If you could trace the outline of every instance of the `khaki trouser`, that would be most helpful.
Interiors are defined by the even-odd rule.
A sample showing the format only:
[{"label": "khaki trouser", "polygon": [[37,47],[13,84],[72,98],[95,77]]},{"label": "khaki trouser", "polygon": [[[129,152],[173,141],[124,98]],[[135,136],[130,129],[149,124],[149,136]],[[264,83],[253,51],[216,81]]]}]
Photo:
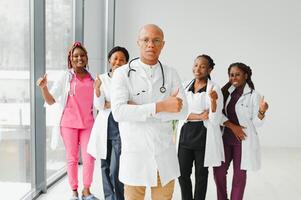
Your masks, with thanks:
[{"label": "khaki trouser", "polygon": [[[162,187],[159,175],[158,173],[158,183],[156,187],[151,187],[151,196],[152,200],[171,200],[172,198],[173,193],[174,189],[174,185],[175,181],[173,180],[163,187]],[[125,200],[144,200],[146,187],[144,186],[136,186],[124,185],[124,192]]]}]

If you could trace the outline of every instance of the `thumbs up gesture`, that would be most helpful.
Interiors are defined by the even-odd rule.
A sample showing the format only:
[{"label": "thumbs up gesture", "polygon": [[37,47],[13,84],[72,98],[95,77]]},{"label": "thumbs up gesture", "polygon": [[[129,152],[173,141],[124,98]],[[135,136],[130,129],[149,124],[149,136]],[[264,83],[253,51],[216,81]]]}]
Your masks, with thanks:
[{"label": "thumbs up gesture", "polygon": [[97,75],[94,82],[95,93],[98,98],[101,94],[100,88],[102,83],[101,79],[99,78],[99,74],[97,74]]},{"label": "thumbs up gesture", "polygon": [[260,100],[259,106],[259,110],[261,113],[265,113],[268,109],[269,105],[268,107],[268,103],[264,100],[264,96],[262,96]]},{"label": "thumbs up gesture", "polygon": [[211,100],[217,100],[218,99],[218,95],[216,91],[214,90],[213,89],[213,85],[209,91],[209,96]]},{"label": "thumbs up gesture", "polygon": [[157,103],[156,106],[156,112],[173,112],[171,113],[179,112],[181,111],[183,104],[182,99],[178,97],[177,96],[179,92],[179,88],[174,92],[166,99]]},{"label": "thumbs up gesture", "polygon": [[40,87],[42,89],[46,87],[47,85],[47,75],[45,72],[44,76],[39,78],[36,83],[38,87]]},{"label": "thumbs up gesture", "polygon": [[167,104],[166,109],[167,107],[167,112],[180,112],[181,108],[182,110],[183,103],[181,98],[177,97],[177,96],[179,92],[179,87],[176,91],[175,90],[167,100],[168,101]]},{"label": "thumbs up gesture", "polygon": [[217,102],[216,100],[218,99],[218,95],[216,91],[214,89],[213,91],[213,86],[212,84],[211,88],[208,93],[209,93],[209,95],[211,102],[211,108],[212,112],[216,112],[217,106]]},{"label": "thumbs up gesture", "polygon": [[94,87],[95,89],[99,89],[101,86],[102,82],[100,78],[99,79],[99,74],[97,74],[97,75],[94,82]]},{"label": "thumbs up gesture", "polygon": [[172,97],[176,97],[177,96],[179,92],[179,88],[177,88],[177,90],[172,93],[171,96]]}]

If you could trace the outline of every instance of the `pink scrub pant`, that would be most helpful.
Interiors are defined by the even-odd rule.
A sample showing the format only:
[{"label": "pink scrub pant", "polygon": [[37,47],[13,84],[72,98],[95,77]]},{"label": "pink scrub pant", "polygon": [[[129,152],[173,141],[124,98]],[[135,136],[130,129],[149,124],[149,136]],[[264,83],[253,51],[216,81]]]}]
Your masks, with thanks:
[{"label": "pink scrub pant", "polygon": [[67,172],[70,186],[71,186],[72,190],[77,190],[78,186],[78,173],[79,151],[79,145],[81,148],[81,153],[83,164],[83,182],[84,188],[90,188],[93,179],[94,163],[95,159],[87,153],[87,146],[90,138],[91,128],[83,129],[69,128],[65,127],[61,127],[61,133],[64,143],[66,151],[67,168]]}]

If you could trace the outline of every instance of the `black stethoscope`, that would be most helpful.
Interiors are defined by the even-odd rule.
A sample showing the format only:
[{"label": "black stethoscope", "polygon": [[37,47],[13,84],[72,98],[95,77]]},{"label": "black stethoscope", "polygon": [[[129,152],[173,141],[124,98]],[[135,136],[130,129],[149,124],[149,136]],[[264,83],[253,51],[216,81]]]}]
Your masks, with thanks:
[{"label": "black stethoscope", "polygon": [[[162,65],[160,61],[158,60],[161,70],[162,78],[163,78],[162,82],[162,86],[160,87],[160,91],[161,93],[165,93],[166,92],[165,81],[164,71]],[[139,57],[133,59],[129,62],[129,66],[128,77],[130,77],[130,73],[133,71],[134,72],[136,72],[136,70],[132,68],[131,67],[131,63],[135,60],[139,59]]]}]

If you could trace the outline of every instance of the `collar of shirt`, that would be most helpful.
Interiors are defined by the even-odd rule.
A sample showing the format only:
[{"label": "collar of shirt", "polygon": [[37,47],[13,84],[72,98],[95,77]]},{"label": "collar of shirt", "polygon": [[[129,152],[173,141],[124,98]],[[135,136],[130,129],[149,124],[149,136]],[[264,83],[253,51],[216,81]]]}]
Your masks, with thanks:
[{"label": "collar of shirt", "polygon": [[69,77],[69,81],[70,81],[75,78],[77,80],[81,80],[79,81],[86,79],[86,78],[90,78],[93,82],[94,80],[94,79],[90,73],[87,69],[85,69],[87,73],[86,76],[85,76],[82,78],[79,77],[75,72],[73,68],[71,68],[70,70],[69,68],[69,73],[70,73]]},{"label": "collar of shirt", "polygon": [[237,88],[231,93],[231,97],[236,96],[241,96],[243,94],[244,88],[243,87],[239,87]]},{"label": "collar of shirt", "polygon": [[[188,91],[190,91],[194,93],[195,93],[194,88],[195,78],[193,82],[188,89]],[[199,93],[206,92],[207,83],[204,87],[200,88],[197,92]]]},{"label": "collar of shirt", "polygon": [[139,63],[143,69],[146,73],[148,77],[148,78],[152,79],[155,73],[155,72],[159,66],[159,62],[158,62],[154,65],[148,65],[144,63],[139,59]]},{"label": "collar of shirt", "polygon": [[[244,88],[243,86],[243,90],[242,95],[246,95],[247,94],[252,93],[253,90],[250,88],[248,84],[245,84]],[[232,85],[231,85],[228,90],[229,94],[230,94],[237,88],[235,87]]]}]

